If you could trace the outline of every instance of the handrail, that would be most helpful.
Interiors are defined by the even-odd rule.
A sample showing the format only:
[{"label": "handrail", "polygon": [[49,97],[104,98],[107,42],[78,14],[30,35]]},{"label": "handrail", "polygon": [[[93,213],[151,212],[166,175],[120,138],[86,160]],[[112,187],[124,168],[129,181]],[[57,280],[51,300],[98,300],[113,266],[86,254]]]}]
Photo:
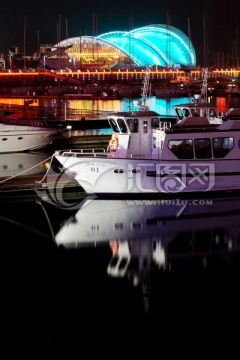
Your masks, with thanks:
[{"label": "handrail", "polygon": [[131,154],[123,155],[121,158],[121,154],[116,154],[105,152],[92,152],[94,151],[85,152],[76,150],[72,151],[71,149],[69,150],[59,150],[55,152],[55,156],[63,156],[78,157],[91,156],[95,158],[104,158],[102,157],[111,158],[115,158],[122,159],[120,158],[127,159],[155,159],[159,159],[159,154],[152,154],[148,155],[138,154]]}]

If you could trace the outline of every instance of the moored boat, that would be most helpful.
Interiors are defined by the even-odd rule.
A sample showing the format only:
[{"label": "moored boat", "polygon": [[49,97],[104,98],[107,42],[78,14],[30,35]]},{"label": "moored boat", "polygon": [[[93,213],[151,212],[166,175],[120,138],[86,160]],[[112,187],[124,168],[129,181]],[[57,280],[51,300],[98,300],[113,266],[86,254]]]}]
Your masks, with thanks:
[{"label": "moored boat", "polygon": [[[108,120],[113,132],[108,148],[97,150],[72,150],[56,151],[54,155],[67,172],[71,176],[80,184],[87,194],[105,195],[120,194],[135,194],[184,193],[235,190],[240,190],[240,118],[237,109],[231,109],[225,114],[217,114],[216,108],[211,104],[201,101],[195,103],[175,105],[177,122],[174,126],[170,122],[162,121],[159,114],[151,110],[143,103],[139,111],[131,110],[124,112],[117,112],[109,115]],[[199,111],[197,115],[193,109]]]},{"label": "moored boat", "polygon": [[0,153],[20,152],[25,151],[38,149],[43,148],[51,144],[55,141],[68,139],[69,135],[69,130],[53,128],[44,126],[40,126],[41,124],[35,126],[24,124],[14,124],[1,122],[0,125]]}]

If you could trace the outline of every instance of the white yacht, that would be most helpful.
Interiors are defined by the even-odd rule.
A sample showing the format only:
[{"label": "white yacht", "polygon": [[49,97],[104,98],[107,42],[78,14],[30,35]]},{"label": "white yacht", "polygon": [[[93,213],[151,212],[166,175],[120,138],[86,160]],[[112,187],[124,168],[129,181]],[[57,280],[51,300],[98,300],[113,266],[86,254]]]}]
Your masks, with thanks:
[{"label": "white yacht", "polygon": [[[170,122],[162,121],[159,114],[151,110],[143,103],[139,111],[132,110],[113,113],[108,116],[108,120],[113,132],[109,145],[107,149],[77,150],[71,150],[56,151],[54,155],[66,172],[77,181],[87,194],[91,194],[108,196],[114,194],[140,194],[179,193],[240,190],[240,109],[231,109],[225,114],[217,114],[216,108],[211,104],[200,100],[195,103],[175,105],[177,122],[174,126]],[[200,116],[194,114],[197,109]]]},{"label": "white yacht", "polygon": [[0,153],[4,153],[19,152],[38,149],[43,148],[53,143],[54,141],[62,139],[67,139],[69,136],[69,131],[67,130],[58,129],[44,126],[37,126],[6,123],[2,122],[0,125]]}]

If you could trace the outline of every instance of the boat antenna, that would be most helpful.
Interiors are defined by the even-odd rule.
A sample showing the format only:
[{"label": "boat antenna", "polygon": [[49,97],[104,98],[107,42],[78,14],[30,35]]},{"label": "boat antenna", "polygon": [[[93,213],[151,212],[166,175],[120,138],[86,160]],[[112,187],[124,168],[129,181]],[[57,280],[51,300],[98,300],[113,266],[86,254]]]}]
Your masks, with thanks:
[{"label": "boat antenna", "polygon": [[141,105],[141,109],[144,110],[146,109],[146,100],[148,96],[150,80],[150,68],[148,67],[146,67],[146,70],[144,79],[143,84],[141,97],[142,97]]},{"label": "boat antenna", "polygon": [[202,102],[207,102],[207,86],[208,72],[208,68],[205,68],[204,71],[203,76],[203,80],[201,88],[201,93],[199,101]]}]

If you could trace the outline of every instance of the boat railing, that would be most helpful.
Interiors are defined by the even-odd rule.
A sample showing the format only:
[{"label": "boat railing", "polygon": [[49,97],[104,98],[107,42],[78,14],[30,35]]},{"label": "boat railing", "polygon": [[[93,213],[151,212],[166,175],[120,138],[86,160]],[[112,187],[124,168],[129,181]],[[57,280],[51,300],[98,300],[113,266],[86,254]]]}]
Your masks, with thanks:
[{"label": "boat railing", "polygon": [[157,160],[162,156],[159,154],[152,154],[148,155],[132,153],[133,154],[126,154],[122,156],[120,155],[122,154],[108,152],[104,149],[73,149],[75,150],[69,149],[71,150],[57,150],[54,155],[56,156],[73,157],[82,157],[87,156],[85,157],[104,158],[115,158],[122,159],[120,158],[127,159],[136,159],[140,160],[141,159]]},{"label": "boat railing", "polygon": [[160,128],[160,130],[165,132],[170,130],[172,126],[171,122],[169,121],[161,121],[160,124],[159,130]]},{"label": "boat railing", "polygon": [[74,157],[90,155],[95,157],[107,155],[106,150],[103,148],[98,148],[94,149],[77,149],[71,150],[73,149],[66,150],[62,150],[56,151],[56,155],[66,156],[70,156]]}]

